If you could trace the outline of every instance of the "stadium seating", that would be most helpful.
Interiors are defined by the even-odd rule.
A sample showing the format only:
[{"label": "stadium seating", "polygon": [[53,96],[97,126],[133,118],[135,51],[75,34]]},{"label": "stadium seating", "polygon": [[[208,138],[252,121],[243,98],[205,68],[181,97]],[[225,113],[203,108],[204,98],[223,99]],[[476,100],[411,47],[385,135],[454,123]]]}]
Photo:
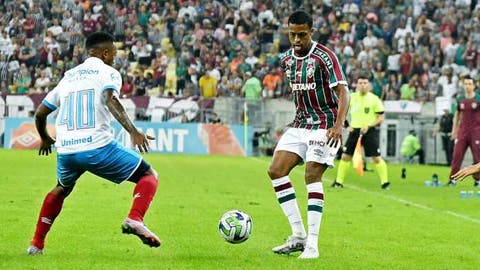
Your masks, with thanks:
[{"label": "stadium seating", "polygon": [[[174,118],[176,119],[185,116],[187,121],[192,121],[197,115],[199,111],[199,106],[197,102],[189,100],[180,100],[176,102],[169,108],[169,114],[174,114],[178,115]],[[170,122],[174,121],[171,118]]]},{"label": "stadium seating", "polygon": [[121,104],[123,105],[126,111],[130,118],[130,119],[134,120],[135,118],[136,106],[134,102],[130,99],[129,98],[125,99],[120,99]]},{"label": "stadium seating", "polygon": [[34,109],[34,104],[32,100],[32,99],[27,96],[21,95],[7,95],[6,100],[7,111],[7,115],[10,117],[29,117],[29,113],[33,111]]},{"label": "stadium seating", "polygon": [[146,116],[149,116],[152,122],[160,122],[164,121],[164,116],[166,112],[174,102],[174,99],[170,98],[169,98],[150,97],[148,105],[146,112]]}]

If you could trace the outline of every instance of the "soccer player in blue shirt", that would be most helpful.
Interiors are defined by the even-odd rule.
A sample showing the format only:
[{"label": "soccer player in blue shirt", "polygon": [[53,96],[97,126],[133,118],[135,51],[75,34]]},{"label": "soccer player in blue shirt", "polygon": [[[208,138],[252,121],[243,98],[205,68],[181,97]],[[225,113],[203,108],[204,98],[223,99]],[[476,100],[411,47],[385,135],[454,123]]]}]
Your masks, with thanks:
[{"label": "soccer player in blue shirt", "polygon": [[[57,151],[57,184],[45,197],[38,219],[34,236],[26,252],[30,255],[43,254],[45,239],[56,217],[60,214],[64,200],[71,192],[80,176],[87,171],[117,184],[126,180],[135,183],[133,202],[130,212],[121,225],[123,233],[136,235],[148,246],[157,247],[161,244],[159,238],[144,225],[143,219],[156,192],[158,181],[156,172],[137,152],[123,147],[114,140],[110,125],[113,116],[129,134],[133,145],[141,152],[148,152],[149,146],[148,140],[155,139],[139,131],[129,118],[118,97],[122,81],[120,73],[112,67],[116,52],[113,38],[109,33],[95,32],[88,37],[85,45],[89,56],[83,63],[67,71],[61,81],[44,99],[35,114],[35,124],[41,139],[39,155],[48,155],[52,153],[51,146],[55,144]],[[58,109],[56,120],[56,139],[52,138],[46,129],[47,115]]]}]

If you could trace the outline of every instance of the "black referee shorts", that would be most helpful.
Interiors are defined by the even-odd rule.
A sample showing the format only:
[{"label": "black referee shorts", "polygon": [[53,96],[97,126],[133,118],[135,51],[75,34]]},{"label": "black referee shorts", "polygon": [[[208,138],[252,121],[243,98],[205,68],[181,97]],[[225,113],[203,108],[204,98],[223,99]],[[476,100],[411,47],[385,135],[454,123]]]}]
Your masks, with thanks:
[{"label": "black referee shorts", "polygon": [[[366,157],[371,157],[380,156],[379,141],[379,128],[369,128],[367,132],[362,137],[362,145],[364,149]],[[353,155],[356,145],[358,139],[360,134],[360,128],[356,128],[351,132],[349,133],[348,138],[343,148],[343,153],[350,155]]]}]

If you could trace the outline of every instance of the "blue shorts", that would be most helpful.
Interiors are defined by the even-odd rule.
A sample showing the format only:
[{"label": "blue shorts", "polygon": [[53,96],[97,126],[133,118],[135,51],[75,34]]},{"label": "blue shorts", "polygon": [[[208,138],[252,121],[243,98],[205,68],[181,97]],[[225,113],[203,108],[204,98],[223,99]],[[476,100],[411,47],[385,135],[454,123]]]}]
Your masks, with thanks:
[{"label": "blue shorts", "polygon": [[135,173],[137,169],[143,170],[142,174],[150,169],[150,165],[144,161],[138,152],[126,148],[114,141],[98,149],[69,154],[59,154],[57,157],[57,175],[59,183],[65,187],[73,186],[77,180],[83,173],[87,171],[118,184],[130,178]]}]

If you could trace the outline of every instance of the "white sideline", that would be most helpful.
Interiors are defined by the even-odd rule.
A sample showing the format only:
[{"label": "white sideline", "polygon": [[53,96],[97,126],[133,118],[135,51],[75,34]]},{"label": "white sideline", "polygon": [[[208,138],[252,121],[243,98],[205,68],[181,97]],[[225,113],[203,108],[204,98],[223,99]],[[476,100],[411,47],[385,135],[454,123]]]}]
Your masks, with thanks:
[{"label": "white sideline", "polygon": [[[389,195],[382,193],[365,189],[355,185],[349,184],[344,184],[344,186],[361,192],[368,193],[394,201],[400,203],[404,204],[408,204],[417,208],[429,211],[436,212],[451,216],[472,222],[480,225],[480,219],[473,218],[467,215],[461,214],[447,210],[443,210],[434,208],[418,203],[413,202],[408,200],[391,195]],[[304,175],[304,171],[300,171],[296,166],[292,171],[301,175]],[[267,161],[263,160],[259,158],[253,158],[255,161],[265,163],[270,163]],[[329,179],[323,179],[329,182],[333,182]]]}]

